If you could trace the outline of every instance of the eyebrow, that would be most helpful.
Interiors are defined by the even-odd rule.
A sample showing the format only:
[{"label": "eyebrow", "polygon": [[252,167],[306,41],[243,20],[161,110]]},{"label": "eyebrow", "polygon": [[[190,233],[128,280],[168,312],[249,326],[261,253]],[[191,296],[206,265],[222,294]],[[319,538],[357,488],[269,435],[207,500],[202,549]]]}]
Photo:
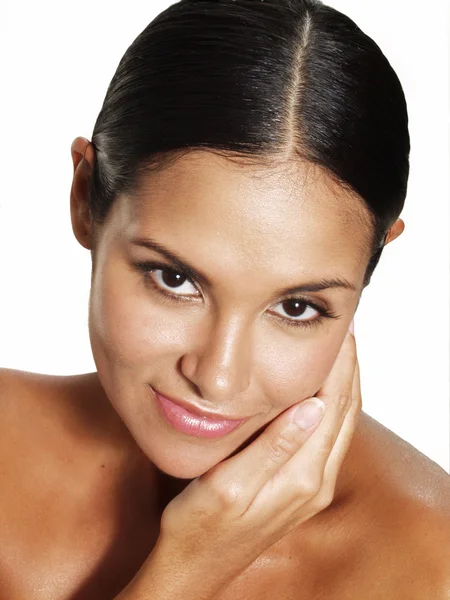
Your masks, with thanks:
[{"label": "eyebrow", "polygon": [[[162,244],[150,238],[136,238],[131,240],[132,245],[141,246],[159,253],[176,265],[179,269],[191,279],[195,280],[210,288],[211,284],[205,275],[184,261],[177,255]],[[331,278],[322,278],[318,280],[311,280],[299,285],[291,287],[279,289],[274,293],[273,297],[275,298],[280,296],[293,295],[306,292],[315,292],[327,289],[338,288],[357,292],[356,287],[343,277],[333,277]]]}]

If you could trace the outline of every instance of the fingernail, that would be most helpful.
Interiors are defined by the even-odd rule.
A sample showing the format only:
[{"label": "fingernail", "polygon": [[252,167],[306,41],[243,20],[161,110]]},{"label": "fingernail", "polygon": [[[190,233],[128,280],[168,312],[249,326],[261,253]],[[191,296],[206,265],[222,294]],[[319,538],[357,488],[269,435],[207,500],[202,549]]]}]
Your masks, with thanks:
[{"label": "fingernail", "polygon": [[348,329],[353,336],[355,337],[354,330],[354,319],[353,319],[350,324]]},{"label": "fingernail", "polygon": [[302,402],[294,412],[293,417],[294,422],[302,429],[306,430],[317,424],[321,419],[324,413],[325,407],[324,403],[320,399],[312,398]]}]

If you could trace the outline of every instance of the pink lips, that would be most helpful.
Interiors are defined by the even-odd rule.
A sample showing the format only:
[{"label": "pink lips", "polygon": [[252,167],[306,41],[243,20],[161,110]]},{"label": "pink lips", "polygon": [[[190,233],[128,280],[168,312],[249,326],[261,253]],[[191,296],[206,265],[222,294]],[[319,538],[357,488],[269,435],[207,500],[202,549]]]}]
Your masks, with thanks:
[{"label": "pink lips", "polygon": [[166,420],[178,431],[195,437],[212,438],[217,438],[223,436],[237,428],[239,425],[249,419],[231,420],[227,420],[198,415],[193,413],[166,397],[153,390],[159,407]]}]

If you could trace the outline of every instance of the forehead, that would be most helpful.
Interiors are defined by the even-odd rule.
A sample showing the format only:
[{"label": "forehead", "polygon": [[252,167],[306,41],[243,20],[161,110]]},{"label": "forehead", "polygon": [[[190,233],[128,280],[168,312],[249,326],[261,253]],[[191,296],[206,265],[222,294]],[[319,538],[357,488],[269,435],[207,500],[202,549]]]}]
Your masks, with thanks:
[{"label": "forehead", "polygon": [[207,151],[190,151],[160,170],[142,177],[136,190],[128,196],[121,197],[112,207],[112,220],[125,238],[150,236],[168,244],[177,249],[188,250],[191,257],[196,248],[221,255],[250,268],[258,262],[272,263],[274,256],[295,262],[298,271],[299,264],[312,271],[330,262],[345,263],[350,269],[358,267],[368,251],[367,245],[370,234],[370,214],[360,198],[335,180],[323,168],[299,160],[287,162],[267,162],[263,165],[251,164],[248,160],[229,159]]}]

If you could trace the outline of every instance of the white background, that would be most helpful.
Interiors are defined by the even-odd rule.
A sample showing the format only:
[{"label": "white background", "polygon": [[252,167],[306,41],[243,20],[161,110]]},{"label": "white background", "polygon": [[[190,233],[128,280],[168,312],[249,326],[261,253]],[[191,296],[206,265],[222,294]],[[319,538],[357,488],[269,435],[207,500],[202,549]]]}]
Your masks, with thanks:
[{"label": "white background", "polygon": [[[0,238],[0,366],[51,374],[76,374],[95,370],[88,337],[87,312],[90,277],[90,255],[74,239],[70,224],[69,197],[72,174],[70,144],[78,134],[89,139],[110,80],[123,53],[145,26],[172,2],[131,0],[116,3],[109,0],[79,0],[75,4],[53,0],[14,0],[1,9],[2,68]],[[328,3],[349,16],[380,46],[401,79],[408,103],[412,149],[409,189],[402,217],[406,225],[404,233],[386,248],[369,286],[364,292],[354,323],[362,378],[363,409],[449,471],[449,160],[449,5],[443,0],[437,0],[427,9],[411,0],[333,0]]]}]

